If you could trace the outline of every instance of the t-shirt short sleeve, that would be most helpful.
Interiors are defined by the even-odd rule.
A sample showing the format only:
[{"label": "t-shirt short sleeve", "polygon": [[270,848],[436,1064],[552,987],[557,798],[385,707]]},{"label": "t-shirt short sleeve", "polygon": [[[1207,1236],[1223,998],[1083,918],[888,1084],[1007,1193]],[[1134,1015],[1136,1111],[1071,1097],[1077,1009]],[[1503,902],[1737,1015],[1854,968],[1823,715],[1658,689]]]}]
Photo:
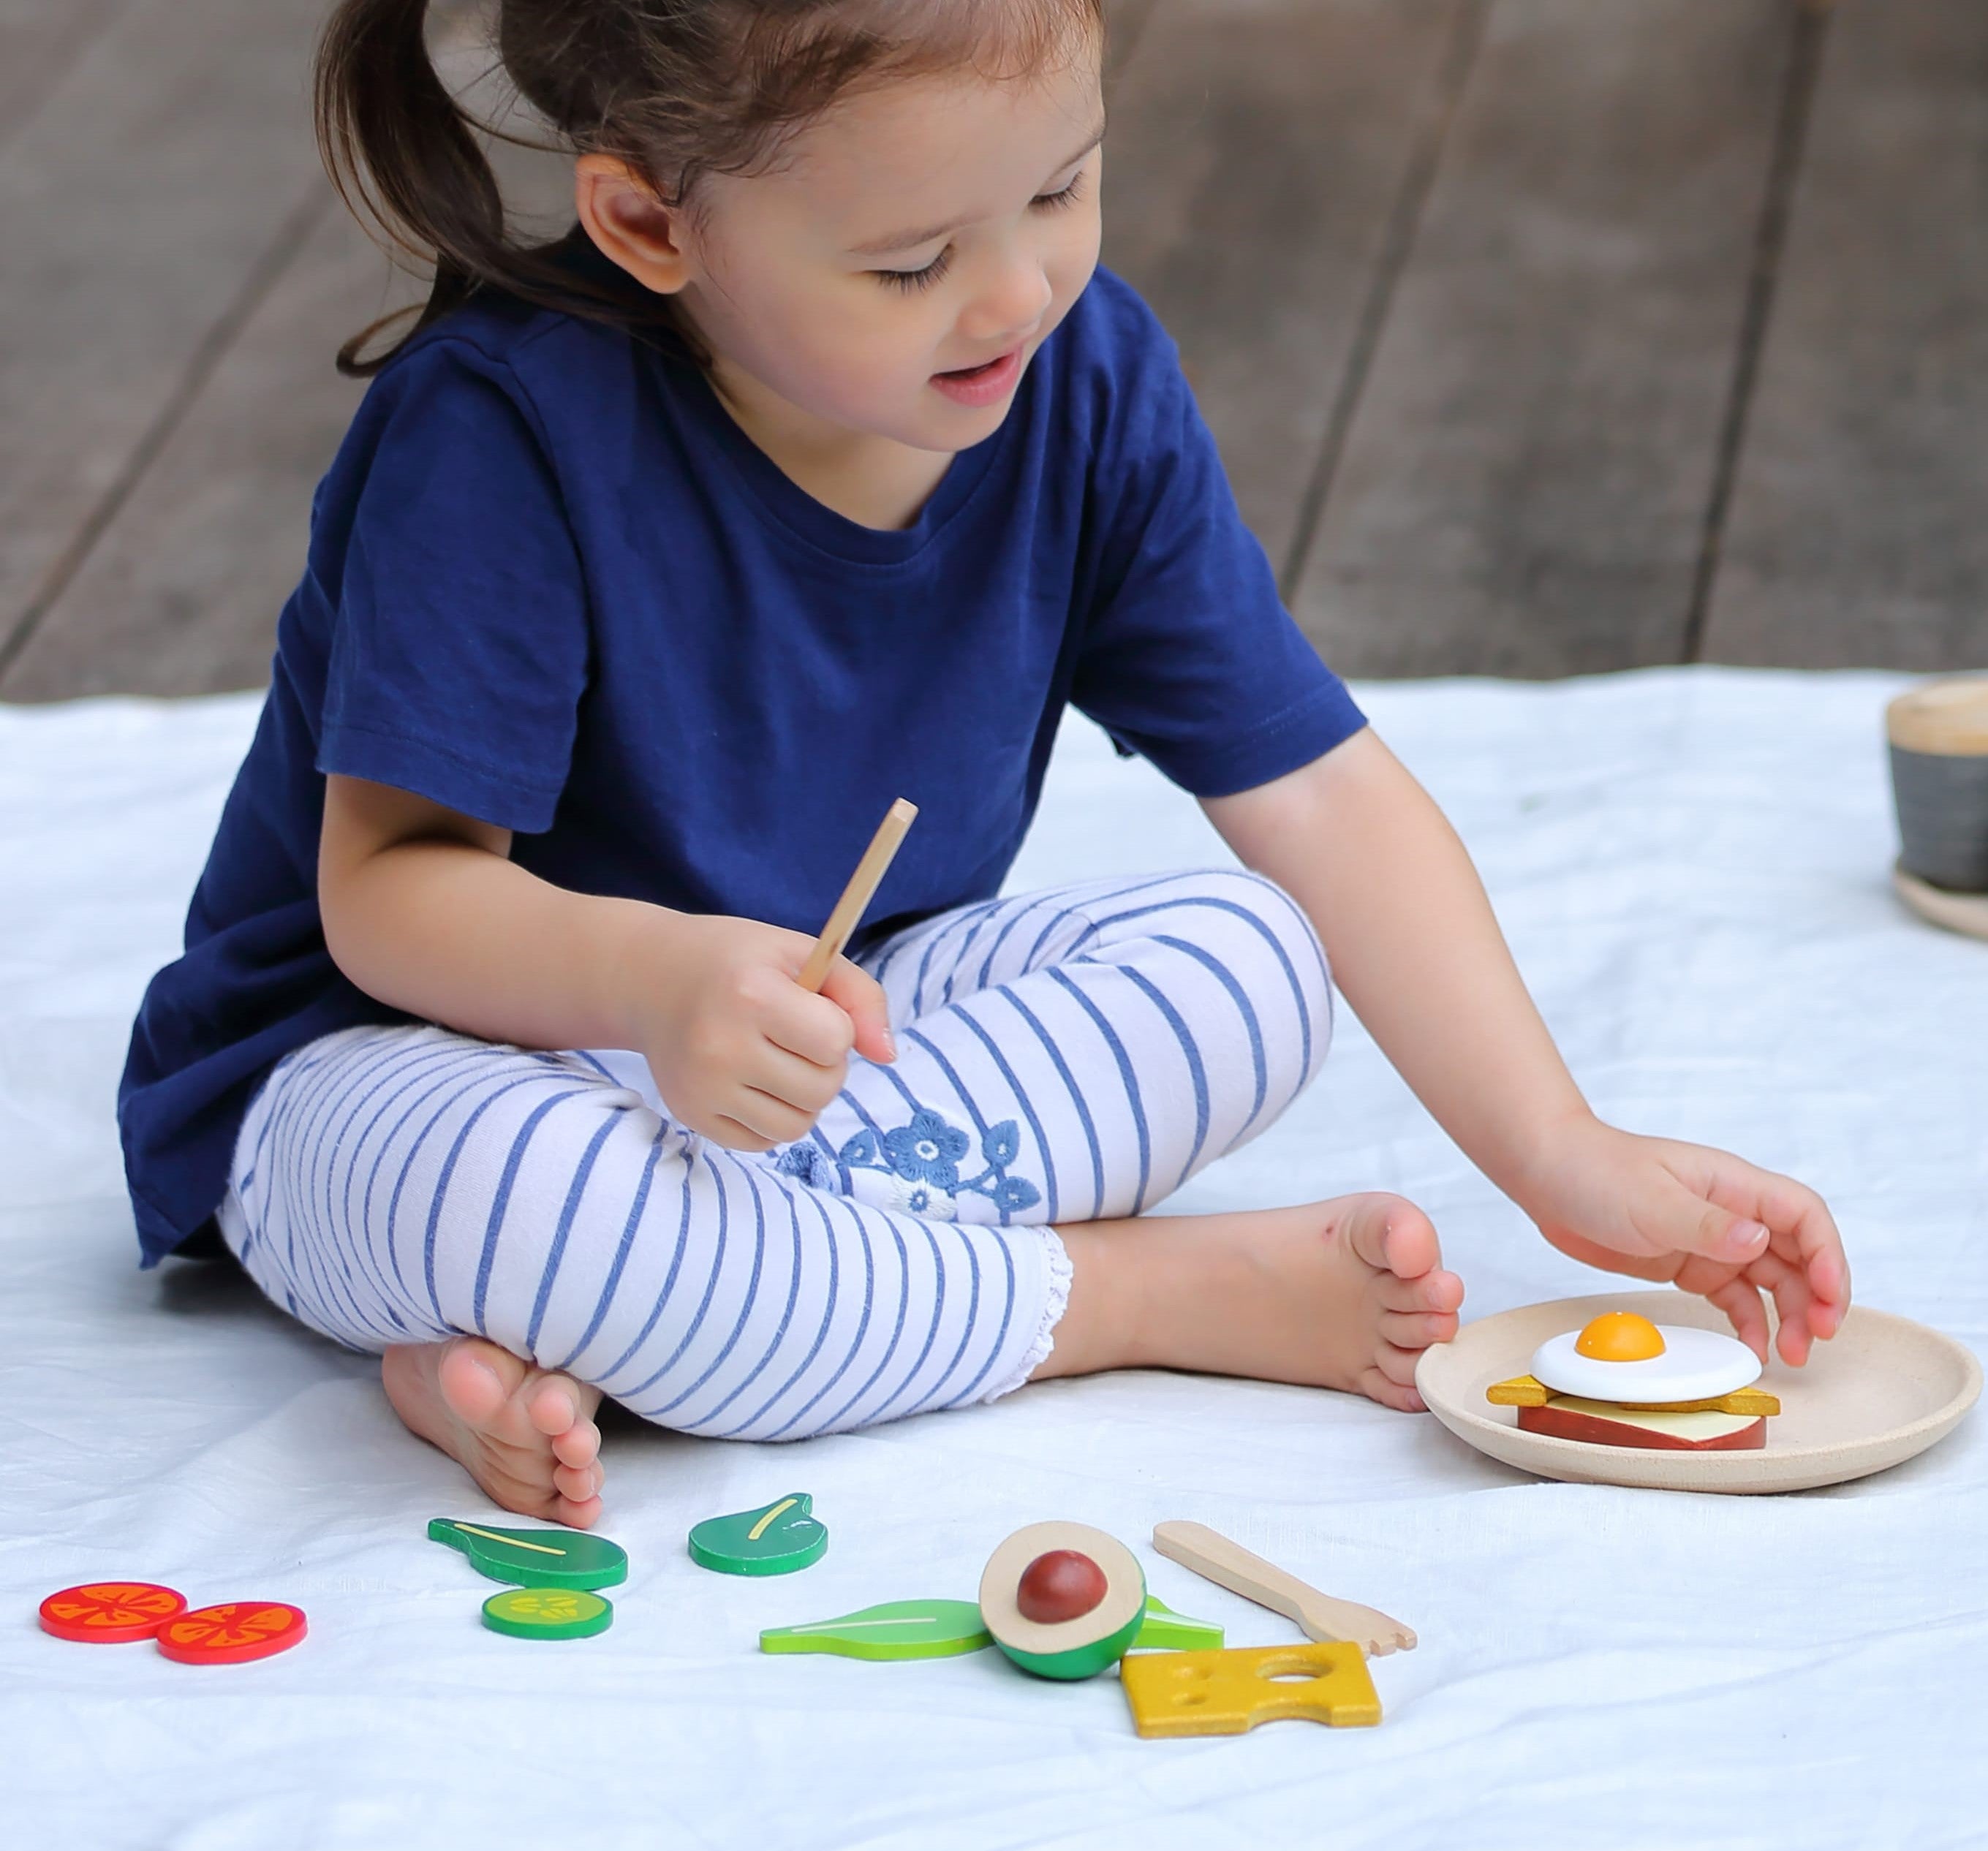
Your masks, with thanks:
[{"label": "t-shirt short sleeve", "polygon": [[584,577],[558,486],[526,399],[507,367],[462,342],[443,342],[411,353],[375,386],[374,444],[335,586],[328,587],[332,628],[316,769],[392,785],[502,828],[534,833],[549,828],[568,773],[588,661],[588,610]]},{"label": "t-shirt short sleeve", "polygon": [[1243,524],[1218,454],[1168,339],[1148,318],[1146,350],[1135,373],[1119,381],[1111,439],[1098,445],[1094,492],[1100,526],[1096,588],[1073,683],[1072,700],[1121,745],[1151,759],[1170,779],[1200,797],[1227,795],[1271,781],[1320,757],[1366,724],[1347,689],[1320,659],[1283,606],[1263,549]]}]

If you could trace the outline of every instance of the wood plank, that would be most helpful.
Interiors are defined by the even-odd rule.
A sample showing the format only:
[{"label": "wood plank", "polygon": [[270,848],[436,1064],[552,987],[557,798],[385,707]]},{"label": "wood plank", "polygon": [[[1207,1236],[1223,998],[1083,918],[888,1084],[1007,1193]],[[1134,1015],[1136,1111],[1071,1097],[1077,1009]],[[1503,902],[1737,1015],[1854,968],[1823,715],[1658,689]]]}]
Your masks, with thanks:
[{"label": "wood plank", "polygon": [[1105,260],[1145,295],[1178,342],[1246,518],[1280,567],[1297,532],[1305,485],[1347,361],[1391,217],[1469,0],[1163,0],[1141,33],[1134,62],[1114,90],[1105,180]]},{"label": "wood plank", "polygon": [[1706,628],[1706,656],[1718,661],[1824,667],[1865,665],[1930,671],[1988,666],[1988,8],[1948,0],[1853,0],[1838,9],[1826,48],[1795,209]]},{"label": "wood plank", "polygon": [[[32,701],[113,692],[171,697],[260,686],[265,681],[277,616],[303,567],[312,492],[343,436],[365,386],[335,371],[337,346],[382,313],[425,296],[425,282],[397,270],[327,191],[311,195],[319,205],[293,262],[282,265],[212,372],[0,681],[0,698]],[[508,147],[499,150],[508,195],[534,219],[570,217],[570,162]],[[467,8],[451,0],[436,8],[431,42],[445,77],[464,83],[489,67],[481,25]]]},{"label": "wood plank", "polygon": [[0,149],[0,220],[8,225],[8,262],[0,271],[0,444],[14,464],[0,475],[0,650],[33,616],[106,505],[123,491],[134,454],[204,364],[271,255],[322,188],[310,137],[304,76],[320,0],[131,0],[69,69],[29,133]]},{"label": "wood plank", "polygon": [[126,3],[126,0],[0,0],[0,146],[23,132],[35,117],[42,101],[58,86],[64,73]]},{"label": "wood plank", "polygon": [[242,332],[124,506],[0,682],[0,698],[31,701],[113,692],[172,697],[264,685],[279,613],[303,569],[312,491],[339,444],[364,387],[336,373],[333,355],[342,340],[415,292],[407,278],[390,282],[386,259],[347,214],[333,205]]},{"label": "wood plank", "polygon": [[1302,623],[1341,672],[1378,675],[1473,672],[1540,677],[1675,660],[1682,642],[1742,316],[1790,36],[1789,0],[1498,0],[1294,600]]}]

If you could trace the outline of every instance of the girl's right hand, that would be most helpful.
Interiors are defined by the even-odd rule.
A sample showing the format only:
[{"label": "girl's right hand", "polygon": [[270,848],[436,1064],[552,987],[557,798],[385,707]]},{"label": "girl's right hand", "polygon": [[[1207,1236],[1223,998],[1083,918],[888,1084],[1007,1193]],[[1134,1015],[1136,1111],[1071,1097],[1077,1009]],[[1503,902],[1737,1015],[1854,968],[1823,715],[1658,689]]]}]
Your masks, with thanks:
[{"label": "girl's right hand", "polygon": [[851,1049],[875,1062],[895,1059],[881,986],[844,957],[836,960],[819,995],[803,989],[796,980],[814,942],[806,935],[744,918],[658,912],[637,934],[624,973],[633,1046],[644,1054],[672,1120],[729,1148],[759,1152],[802,1138],[843,1087]]}]

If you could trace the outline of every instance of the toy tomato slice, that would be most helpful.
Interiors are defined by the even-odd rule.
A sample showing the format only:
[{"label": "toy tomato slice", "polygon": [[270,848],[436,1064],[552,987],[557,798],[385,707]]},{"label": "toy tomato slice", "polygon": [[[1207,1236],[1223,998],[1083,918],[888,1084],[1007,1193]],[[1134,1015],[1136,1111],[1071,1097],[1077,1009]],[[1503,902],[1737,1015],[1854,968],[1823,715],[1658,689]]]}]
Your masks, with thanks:
[{"label": "toy tomato slice", "polygon": [[177,1591],[161,1585],[138,1582],[103,1582],[76,1586],[52,1593],[42,1602],[39,1610],[41,1627],[56,1637],[76,1643],[110,1644],[129,1643],[153,1638],[164,1625],[185,1610],[187,1602]]},{"label": "toy tomato slice", "polygon": [[167,1622],[157,1636],[161,1654],[181,1663],[203,1664],[235,1664],[267,1657],[301,1643],[307,1630],[306,1615],[300,1608],[282,1603],[238,1603],[208,1606]]}]

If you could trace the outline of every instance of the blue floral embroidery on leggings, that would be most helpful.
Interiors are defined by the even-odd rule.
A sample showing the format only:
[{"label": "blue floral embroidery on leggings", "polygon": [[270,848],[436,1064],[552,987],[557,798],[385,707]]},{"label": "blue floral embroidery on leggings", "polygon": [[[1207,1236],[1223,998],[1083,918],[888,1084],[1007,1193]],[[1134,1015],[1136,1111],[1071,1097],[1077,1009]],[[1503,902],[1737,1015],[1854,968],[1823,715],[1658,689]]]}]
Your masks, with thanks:
[{"label": "blue floral embroidery on leggings", "polygon": [[796,1178],[805,1184],[824,1190],[834,1190],[837,1182],[835,1165],[816,1146],[805,1143],[793,1144],[780,1152],[775,1163],[778,1172]]},{"label": "blue floral embroidery on leggings", "polygon": [[[928,1109],[920,1109],[906,1125],[881,1133],[865,1129],[847,1140],[837,1156],[846,1169],[871,1170],[886,1177],[892,1206],[925,1218],[945,1221],[958,1219],[958,1196],[970,1192],[988,1198],[1004,1215],[1027,1209],[1041,1199],[1033,1184],[1007,1172],[1020,1153],[1016,1122],[1009,1120],[986,1128],[980,1138],[980,1154],[986,1167],[973,1177],[962,1177],[960,1166],[973,1145],[970,1135]],[[817,1147],[797,1143],[780,1154],[779,1169],[816,1187],[833,1186],[832,1166]]]}]

